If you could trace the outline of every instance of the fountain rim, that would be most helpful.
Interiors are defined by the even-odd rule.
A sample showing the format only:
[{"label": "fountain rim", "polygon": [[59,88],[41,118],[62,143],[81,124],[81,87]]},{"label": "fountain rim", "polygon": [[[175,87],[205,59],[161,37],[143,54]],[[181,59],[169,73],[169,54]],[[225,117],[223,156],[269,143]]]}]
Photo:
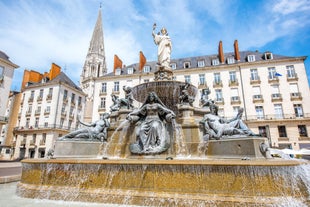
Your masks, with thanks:
[{"label": "fountain rim", "polygon": [[304,164],[309,164],[309,161],[303,160],[286,160],[278,158],[268,159],[254,159],[250,160],[230,159],[191,159],[189,158],[185,159],[181,159],[175,158],[174,160],[152,159],[104,159],[106,160],[99,159],[87,158],[83,159],[79,158],[57,158],[53,159],[25,159],[20,162],[23,164],[28,164],[26,163],[33,164],[100,164],[104,165],[109,164],[137,165],[194,165],[217,166],[262,166],[260,167],[267,166],[296,166]]}]

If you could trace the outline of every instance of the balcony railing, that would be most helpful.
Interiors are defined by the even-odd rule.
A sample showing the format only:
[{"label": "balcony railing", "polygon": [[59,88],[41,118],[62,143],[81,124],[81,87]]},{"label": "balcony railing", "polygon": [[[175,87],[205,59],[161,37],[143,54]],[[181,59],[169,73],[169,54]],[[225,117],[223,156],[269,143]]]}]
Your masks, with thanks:
[{"label": "balcony railing", "polygon": [[221,80],[217,81],[213,81],[213,86],[214,88],[223,87],[223,84]]},{"label": "balcony railing", "polygon": [[298,77],[296,73],[295,74],[289,75],[287,75],[287,81],[298,81]]},{"label": "balcony railing", "polygon": [[300,92],[296,92],[294,93],[290,93],[290,95],[291,101],[298,100],[302,100],[302,97]]},{"label": "balcony railing", "polygon": [[68,130],[70,131],[78,129],[78,127],[72,127],[57,125],[53,124],[51,125],[40,125],[33,127],[34,126],[22,127],[24,126],[16,127],[14,128],[14,132],[24,131],[35,130],[47,130],[51,129]]},{"label": "balcony railing", "polygon": [[271,100],[274,101],[282,101],[282,95],[279,93],[275,93],[277,94],[272,94],[271,96]]},{"label": "balcony railing", "polygon": [[231,104],[240,104],[241,103],[240,98],[239,96],[234,96],[232,97],[231,98]]},{"label": "balcony railing", "polygon": [[263,115],[253,115],[247,116],[247,120],[249,121],[264,120],[283,120],[300,119],[306,119],[310,118],[310,113],[306,113],[304,114],[281,114]]},{"label": "balcony railing", "polygon": [[253,103],[260,103],[258,102],[262,103],[264,100],[263,101],[263,96],[261,95],[253,95]]},{"label": "balcony railing", "polygon": [[278,83],[279,82],[279,78],[277,77],[269,77],[268,79],[268,83]]},{"label": "balcony railing", "polygon": [[258,77],[252,78],[250,78],[250,84],[260,84],[261,82],[259,75]]},{"label": "balcony railing", "polygon": [[237,79],[233,80],[229,80],[229,86],[238,86],[239,84]]}]

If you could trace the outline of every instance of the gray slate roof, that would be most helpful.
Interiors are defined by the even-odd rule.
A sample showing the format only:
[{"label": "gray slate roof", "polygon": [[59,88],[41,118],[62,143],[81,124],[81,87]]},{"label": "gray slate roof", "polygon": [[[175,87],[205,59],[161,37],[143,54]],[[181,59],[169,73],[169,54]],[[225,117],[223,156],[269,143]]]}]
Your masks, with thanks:
[{"label": "gray slate roof", "polygon": [[[183,58],[175,59],[171,59],[171,63],[176,63],[176,70],[180,69],[184,69],[183,64],[185,62],[190,62],[191,66],[189,69],[192,68],[197,68],[198,62],[199,61],[204,60],[205,64],[205,68],[206,67],[214,66],[212,64],[212,60],[218,58],[218,54],[215,54],[211,55],[199,56]],[[255,62],[259,61],[263,61],[265,56],[265,52],[251,51],[241,51],[239,52],[240,56],[240,61],[239,61],[229,65],[232,65],[238,63],[248,62],[247,59],[248,55],[255,55]],[[134,70],[134,74],[138,74],[139,72],[139,63],[136,63],[129,65],[122,69],[121,75],[127,75],[127,68],[133,68]],[[147,65],[151,67],[151,71],[149,72],[155,72],[156,66],[157,61],[150,61],[152,62],[148,62],[144,65]],[[230,53],[225,53],[224,56],[225,63],[219,65],[227,65],[227,58],[230,57],[235,57],[234,52],[228,52]],[[282,59],[291,58],[293,57],[284,56],[275,54],[271,54],[273,55],[273,60],[277,60]],[[105,75],[106,76],[115,76],[114,72],[112,72]]]}]

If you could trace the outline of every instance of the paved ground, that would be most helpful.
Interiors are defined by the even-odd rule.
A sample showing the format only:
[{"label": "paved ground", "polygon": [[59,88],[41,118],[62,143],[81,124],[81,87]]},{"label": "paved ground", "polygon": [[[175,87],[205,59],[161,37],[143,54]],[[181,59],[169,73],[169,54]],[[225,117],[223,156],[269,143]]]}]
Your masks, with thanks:
[{"label": "paved ground", "polygon": [[0,162],[0,183],[6,183],[10,182],[19,181],[21,176],[21,163],[19,162]]}]

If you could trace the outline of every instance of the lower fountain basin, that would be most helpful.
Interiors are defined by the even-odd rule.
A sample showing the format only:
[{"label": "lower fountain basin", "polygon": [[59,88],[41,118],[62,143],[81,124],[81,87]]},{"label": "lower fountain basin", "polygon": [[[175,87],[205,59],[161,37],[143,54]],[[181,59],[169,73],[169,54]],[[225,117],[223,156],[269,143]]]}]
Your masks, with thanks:
[{"label": "lower fountain basin", "polygon": [[310,169],[308,164],[294,160],[236,160],[232,159],[220,160],[199,159],[195,160],[146,160],[130,159],[108,160],[80,159],[54,159],[48,160],[40,159],[22,160],[23,170],[21,180],[17,188],[17,194],[22,197],[58,200],[112,203],[126,205],[161,206],[232,206],[238,205],[249,206],[290,206],[295,203],[299,206],[306,206],[310,205],[309,194],[309,179],[307,175]]}]

